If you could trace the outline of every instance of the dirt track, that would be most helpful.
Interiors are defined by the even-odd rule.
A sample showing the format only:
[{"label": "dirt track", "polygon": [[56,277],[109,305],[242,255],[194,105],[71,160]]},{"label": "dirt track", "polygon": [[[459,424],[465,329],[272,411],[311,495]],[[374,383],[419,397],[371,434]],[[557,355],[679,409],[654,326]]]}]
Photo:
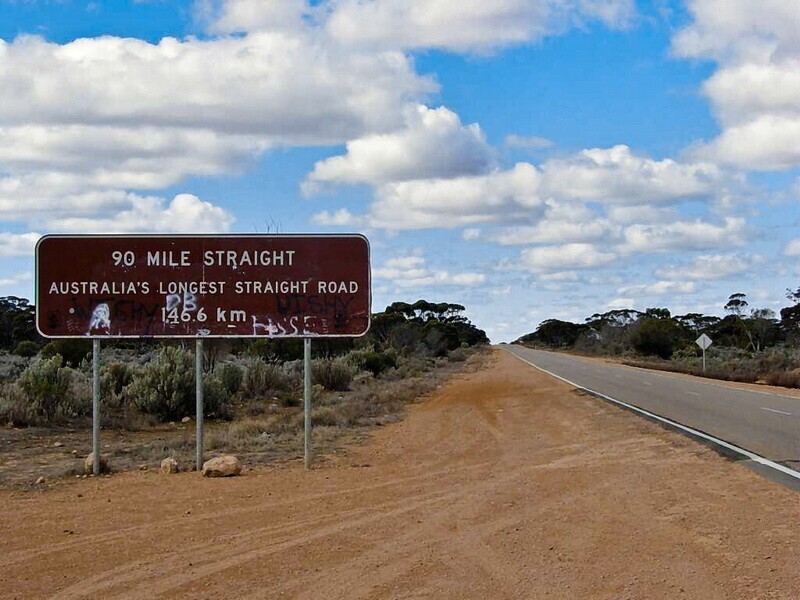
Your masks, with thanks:
[{"label": "dirt track", "polygon": [[168,477],[149,472],[130,473],[106,479],[76,481],[42,493],[1,494],[0,537],[6,550],[0,559],[0,597],[253,598],[294,597],[317,598],[791,598],[800,596],[800,571],[795,567],[800,538],[800,497],[716,455],[713,451],[594,399],[582,396],[498,350],[488,369],[456,378],[433,398],[412,409],[406,421],[380,430],[370,444],[307,474],[297,465],[255,470],[236,480],[204,480],[192,473]]}]

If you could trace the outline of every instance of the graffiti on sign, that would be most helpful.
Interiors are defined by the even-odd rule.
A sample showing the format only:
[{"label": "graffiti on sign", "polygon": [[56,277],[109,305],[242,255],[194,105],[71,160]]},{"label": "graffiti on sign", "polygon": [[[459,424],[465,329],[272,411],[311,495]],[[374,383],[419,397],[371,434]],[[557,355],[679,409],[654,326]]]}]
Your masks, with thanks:
[{"label": "graffiti on sign", "polygon": [[45,236],[37,246],[36,308],[38,330],[46,337],[248,337],[271,336],[298,337],[363,335],[369,327],[371,307],[369,243],[362,235],[304,236],[256,235],[252,236]]}]

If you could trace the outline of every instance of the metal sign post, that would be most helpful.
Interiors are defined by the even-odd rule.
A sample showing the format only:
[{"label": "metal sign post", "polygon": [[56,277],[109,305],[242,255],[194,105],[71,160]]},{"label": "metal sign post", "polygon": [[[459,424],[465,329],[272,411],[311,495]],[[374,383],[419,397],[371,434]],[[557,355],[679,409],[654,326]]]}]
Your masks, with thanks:
[{"label": "metal sign post", "polygon": [[36,245],[36,328],[43,337],[94,339],[93,445],[95,454],[94,473],[100,472],[99,411],[99,339],[183,338],[196,340],[196,468],[203,469],[203,338],[303,338],[305,355],[304,455],[306,469],[312,465],[311,432],[311,337],[361,337],[369,331],[371,314],[370,242],[362,235],[354,234],[326,235],[46,235]]},{"label": "metal sign post", "polygon": [[201,472],[203,465],[204,452],[203,429],[204,426],[203,421],[203,339],[199,337],[196,341],[196,348],[195,352],[196,356],[195,374],[196,378],[196,470]]},{"label": "metal sign post", "polygon": [[702,361],[702,367],[704,373],[706,369],[706,352],[707,348],[711,346],[713,342],[710,337],[709,337],[704,333],[694,342],[703,350]]},{"label": "metal sign post", "polygon": [[95,476],[99,475],[101,470],[100,443],[100,368],[100,340],[97,338],[93,338],[93,355],[92,359],[93,373],[93,453],[94,457],[93,466],[93,472]]},{"label": "metal sign post", "polygon": [[311,418],[312,387],[311,366],[311,339],[307,337],[304,340],[304,464],[306,469],[310,469],[312,460],[311,437],[311,431],[312,427]]}]

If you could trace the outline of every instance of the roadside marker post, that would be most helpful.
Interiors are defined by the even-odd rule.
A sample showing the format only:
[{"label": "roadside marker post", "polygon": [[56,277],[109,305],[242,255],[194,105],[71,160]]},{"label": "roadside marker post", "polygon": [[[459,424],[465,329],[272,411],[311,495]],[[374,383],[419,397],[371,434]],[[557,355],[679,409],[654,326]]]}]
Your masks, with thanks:
[{"label": "roadside marker post", "polygon": [[711,346],[713,342],[710,337],[703,333],[695,342],[702,350],[703,353],[702,358],[702,367],[704,373],[706,370],[706,352],[707,348]]},{"label": "roadside marker post", "polygon": [[312,426],[311,417],[312,387],[311,364],[311,339],[307,337],[304,340],[304,465],[307,470],[311,468],[312,459],[311,436],[311,430]]},{"label": "roadside marker post", "polygon": [[203,414],[203,406],[204,402],[203,393],[203,338],[197,338],[195,351],[196,359],[195,371],[196,383],[196,470],[201,471],[203,466],[204,450],[204,442],[203,435],[204,431]]},{"label": "roadside marker post", "polygon": [[93,452],[94,456],[93,467],[93,472],[95,476],[99,475],[101,470],[100,445],[100,379],[99,375],[100,369],[100,338],[93,338],[93,354],[92,358],[93,376],[93,416],[92,420],[93,426]]}]

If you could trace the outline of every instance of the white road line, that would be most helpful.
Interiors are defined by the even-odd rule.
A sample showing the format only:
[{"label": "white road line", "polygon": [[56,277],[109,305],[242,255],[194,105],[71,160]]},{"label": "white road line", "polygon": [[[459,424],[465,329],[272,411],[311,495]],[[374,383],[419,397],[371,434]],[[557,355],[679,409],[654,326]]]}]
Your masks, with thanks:
[{"label": "white road line", "polygon": [[687,391],[686,393],[689,395],[696,396],[700,397],[700,393],[698,392]]},{"label": "white road line", "polygon": [[792,416],[792,413],[766,407],[760,407],[762,411],[763,410],[787,416]]},{"label": "white road line", "polygon": [[578,389],[595,395],[606,400],[648,417],[667,424],[695,436],[709,441],[719,446],[735,452],[748,458],[753,461],[794,478],[800,480],[800,472],[794,470],[740,447],[700,431],[661,416],[646,410],[619,400],[578,384],[545,369],[522,357],[511,350],[507,350],[513,355],[523,362],[537,369]]}]

